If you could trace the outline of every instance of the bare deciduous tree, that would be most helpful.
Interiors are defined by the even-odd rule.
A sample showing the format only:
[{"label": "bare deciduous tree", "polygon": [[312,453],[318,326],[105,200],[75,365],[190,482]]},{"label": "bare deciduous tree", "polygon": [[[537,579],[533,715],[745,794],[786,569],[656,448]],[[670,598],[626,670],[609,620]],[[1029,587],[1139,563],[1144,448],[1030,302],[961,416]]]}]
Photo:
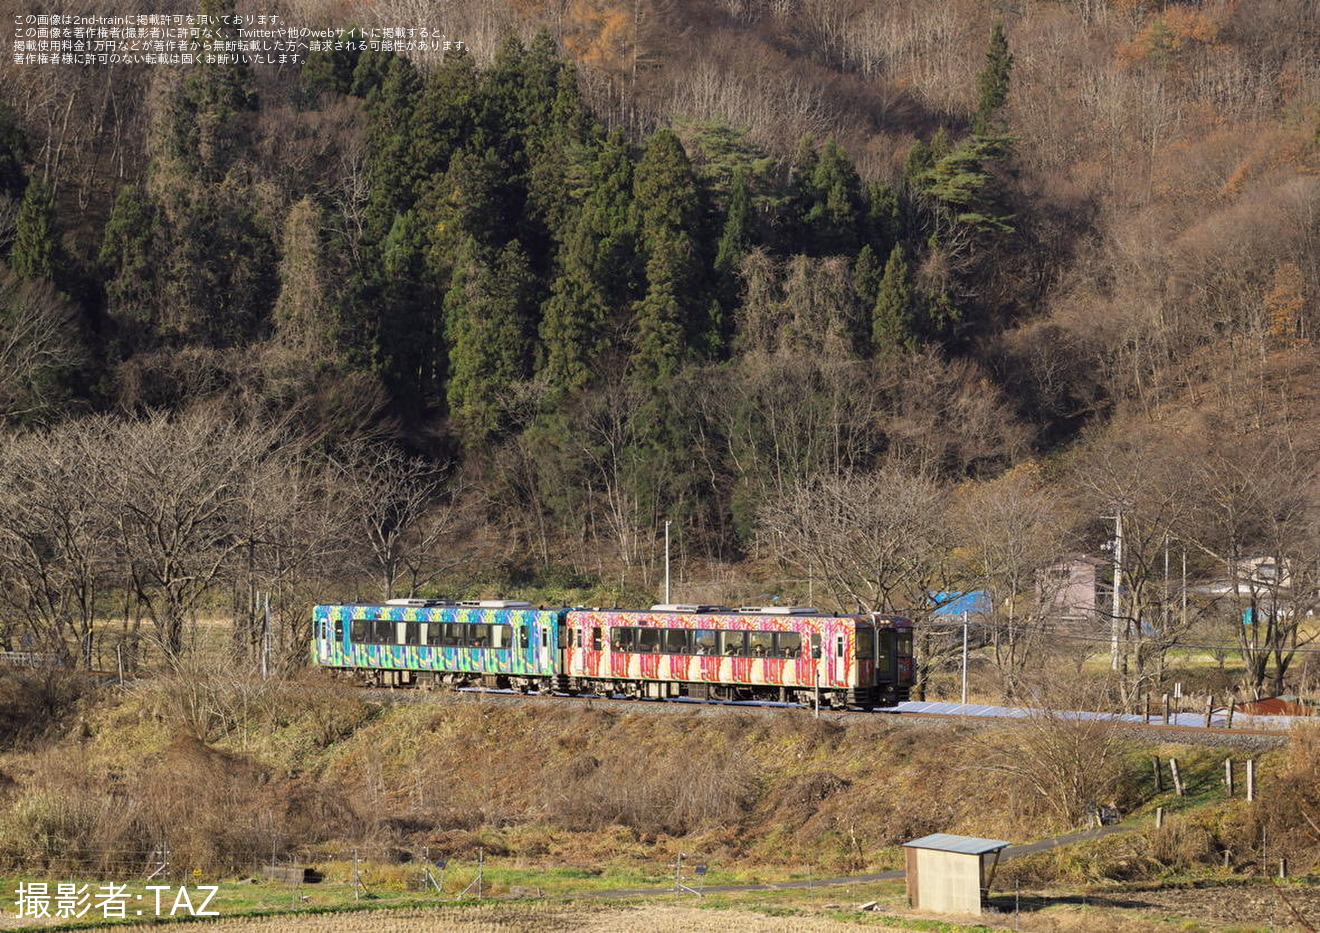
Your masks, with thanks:
[{"label": "bare deciduous tree", "polygon": [[159,415],[139,422],[105,422],[106,502],[115,539],[131,588],[155,626],[162,647],[168,657],[177,660],[184,646],[184,626],[193,619],[203,597],[220,579],[230,559],[244,542],[234,528],[249,477],[268,450],[277,445],[277,437],[268,429],[236,425],[219,413],[201,410],[171,418]]},{"label": "bare deciduous tree", "polygon": [[411,595],[462,560],[460,550],[439,545],[458,533],[465,521],[463,509],[456,504],[458,490],[446,487],[443,469],[418,458],[411,458],[392,445],[352,444],[332,460],[348,514],[360,535],[353,543],[359,566],[375,576],[380,585],[380,599]]},{"label": "bare deciduous tree", "polygon": [[64,380],[69,371],[82,362],[85,354],[76,337],[75,311],[49,282],[23,282],[0,266],[0,419],[13,421],[33,419],[49,411],[63,401]]},{"label": "bare deciduous tree", "polygon": [[1013,699],[1020,693],[1024,671],[1039,658],[1052,602],[1048,579],[1042,584],[1041,570],[1065,552],[1065,534],[1069,523],[1063,501],[1043,483],[1038,466],[1026,463],[996,480],[971,484],[961,489],[955,499],[952,522],[956,530],[964,590],[984,591],[990,604],[982,623],[988,625],[987,643],[1006,698]]},{"label": "bare deciduous tree", "polygon": [[[90,641],[97,619],[98,600],[113,586],[121,582],[116,575],[103,500],[106,477],[98,453],[102,434],[95,423],[73,423],[57,433],[45,432],[9,438],[0,454],[0,580],[4,581],[10,608],[26,620],[28,629],[17,641],[21,647],[31,635],[42,649],[65,656],[77,646],[90,666]],[[4,632],[5,642],[14,648],[14,632]]]}]

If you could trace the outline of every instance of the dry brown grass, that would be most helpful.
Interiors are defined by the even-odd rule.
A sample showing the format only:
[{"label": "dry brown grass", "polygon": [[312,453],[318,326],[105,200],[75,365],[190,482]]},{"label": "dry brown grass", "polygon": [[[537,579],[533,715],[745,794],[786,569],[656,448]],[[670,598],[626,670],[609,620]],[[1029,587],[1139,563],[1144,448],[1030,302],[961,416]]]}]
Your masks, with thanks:
[{"label": "dry brown grass", "polygon": [[[213,921],[200,927],[208,933],[411,933],[418,930],[472,933],[631,933],[725,933],[734,929],[748,933],[835,933],[862,928],[876,931],[895,930],[873,915],[860,915],[857,922],[799,914],[788,916],[770,916],[746,910],[705,910],[686,906],[646,905],[631,907],[539,905],[491,905],[469,908],[454,907],[419,910],[377,911],[361,914],[330,914],[305,917],[277,917]],[[97,933],[109,928],[87,931]]]}]

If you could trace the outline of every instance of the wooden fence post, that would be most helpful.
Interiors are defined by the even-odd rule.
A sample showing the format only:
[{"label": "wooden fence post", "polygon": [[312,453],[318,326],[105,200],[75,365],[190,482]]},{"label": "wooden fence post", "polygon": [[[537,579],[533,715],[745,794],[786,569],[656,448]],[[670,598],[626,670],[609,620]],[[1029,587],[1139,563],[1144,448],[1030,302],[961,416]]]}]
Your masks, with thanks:
[{"label": "wooden fence post", "polygon": [[1210,728],[1211,726],[1213,710],[1213,694],[1207,696],[1207,701],[1205,715],[1205,727]]},{"label": "wooden fence post", "polygon": [[1165,693],[1162,700],[1163,710],[1163,724],[1168,725],[1170,720],[1170,698],[1169,694]]},{"label": "wooden fence post", "polygon": [[1249,758],[1246,762],[1246,798],[1248,802],[1254,802],[1256,798],[1256,763],[1254,758]]},{"label": "wooden fence post", "polygon": [[1231,729],[1235,710],[1235,696],[1231,694],[1228,698],[1227,709],[1227,718],[1226,727]]},{"label": "wooden fence post", "polygon": [[1159,757],[1155,756],[1152,760],[1153,766],[1154,781],[1155,793],[1159,794],[1163,792],[1163,788],[1162,771]]},{"label": "wooden fence post", "polygon": [[1234,781],[1233,764],[1231,758],[1226,758],[1224,762],[1224,782],[1226,789],[1226,796],[1230,798],[1234,796]]},{"label": "wooden fence post", "polygon": [[1150,725],[1150,712],[1151,696],[1149,692],[1144,694],[1143,719],[1143,724]]},{"label": "wooden fence post", "polygon": [[1155,828],[1158,829],[1162,828],[1164,823],[1164,807],[1157,807],[1155,818]]},{"label": "wooden fence post", "polygon": [[1175,789],[1176,795],[1180,797],[1184,796],[1184,786],[1181,778],[1177,758],[1170,758],[1170,767]]}]

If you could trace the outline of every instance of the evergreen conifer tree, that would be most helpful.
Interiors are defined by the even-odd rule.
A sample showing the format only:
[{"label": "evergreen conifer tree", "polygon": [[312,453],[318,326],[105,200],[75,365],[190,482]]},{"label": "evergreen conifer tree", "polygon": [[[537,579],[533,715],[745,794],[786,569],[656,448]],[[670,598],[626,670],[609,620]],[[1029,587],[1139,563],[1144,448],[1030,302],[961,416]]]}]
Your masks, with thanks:
[{"label": "evergreen conifer tree", "polygon": [[0,196],[17,198],[22,194],[26,181],[23,165],[27,157],[27,149],[25,137],[18,125],[12,110],[6,103],[0,100]]},{"label": "evergreen conifer tree", "polygon": [[120,352],[130,353],[153,328],[158,290],[156,279],[155,234],[158,222],[154,208],[140,187],[128,185],[120,190],[105,228],[98,258],[101,277],[105,284],[107,314],[118,324],[124,343]]},{"label": "evergreen conifer tree", "polygon": [[883,270],[870,244],[866,244],[859,252],[853,266],[853,287],[865,307],[874,308],[883,277]]},{"label": "evergreen conifer tree", "polygon": [[450,412],[460,435],[469,446],[480,444],[503,430],[504,399],[510,386],[528,376],[535,325],[532,296],[534,281],[526,255],[517,241],[510,241],[491,262],[484,260],[479,245],[469,238],[462,249],[450,289],[444,301],[449,346],[449,380],[447,390]]},{"label": "evergreen conifer tree", "polygon": [[700,267],[697,247],[692,231],[696,230],[699,214],[698,196],[690,164],[679,140],[672,131],[663,128],[653,135],[634,175],[634,193],[640,220],[640,246],[645,259],[646,292],[636,306],[635,319],[636,341],[633,358],[634,370],[643,383],[653,384],[672,375],[677,369],[688,339],[699,327],[698,309],[705,307],[700,296]]},{"label": "evergreen conifer tree", "polygon": [[1014,60],[1009,48],[1002,20],[997,20],[993,25],[985,66],[979,76],[978,83],[979,94],[977,110],[973,123],[974,132],[985,135],[1002,131],[1001,111],[1007,99],[1010,83],[1011,68]]},{"label": "evergreen conifer tree", "polygon": [[15,235],[10,262],[12,270],[19,278],[52,280],[55,273],[57,243],[54,228],[52,195],[50,190],[43,182],[34,179],[28,183],[17,213]]},{"label": "evergreen conifer tree", "polygon": [[739,288],[738,271],[751,245],[752,227],[751,199],[746,170],[741,167],[735,170],[724,227],[717,246],[714,268],[717,277],[715,298],[711,305],[711,319],[709,328],[712,344],[707,350],[707,356],[716,357],[726,351],[732,336],[732,322],[738,299]]},{"label": "evergreen conifer tree", "polygon": [[409,126],[397,128],[405,131],[408,142],[407,158],[411,164],[410,173],[415,196],[421,196],[429,180],[445,173],[455,152],[470,141],[476,124],[480,81],[472,57],[466,53],[448,56],[430,72],[416,97]]},{"label": "evergreen conifer tree", "polygon": [[369,124],[366,175],[369,188],[364,225],[364,239],[368,246],[378,244],[388,234],[396,217],[412,208],[416,195],[417,175],[415,162],[410,156],[414,145],[412,119],[421,82],[412,64],[402,56],[391,56],[383,81],[372,93],[368,101]]},{"label": "evergreen conifer tree", "polygon": [[872,334],[872,346],[874,354],[879,357],[891,357],[915,345],[916,307],[912,277],[903,248],[901,244],[895,246],[887,261],[874,308]]},{"label": "evergreen conifer tree", "polygon": [[636,235],[632,205],[633,165],[620,131],[611,132],[593,164],[590,187],[558,251],[556,275],[549,300],[545,304],[540,334],[543,347],[541,369],[552,385],[571,392],[590,383],[594,364],[609,340],[611,330],[621,330],[622,323],[611,319],[632,303],[636,286]]},{"label": "evergreen conifer tree", "polygon": [[[237,40],[237,27],[231,24],[234,11],[232,0],[202,0],[201,12],[211,18],[208,25],[202,27],[200,40],[203,53],[187,75],[171,103],[172,152],[182,163],[186,171],[204,182],[218,182],[248,142],[250,118],[258,103],[249,66],[245,61],[233,61],[223,50],[224,43]],[[201,60],[205,54],[215,54],[221,61],[207,64]]]},{"label": "evergreen conifer tree", "polygon": [[809,190],[812,203],[805,218],[810,235],[813,252],[824,255],[849,253],[857,248],[861,224],[861,209],[860,180],[855,169],[846,154],[834,139],[830,138],[820,153],[811,177]]}]

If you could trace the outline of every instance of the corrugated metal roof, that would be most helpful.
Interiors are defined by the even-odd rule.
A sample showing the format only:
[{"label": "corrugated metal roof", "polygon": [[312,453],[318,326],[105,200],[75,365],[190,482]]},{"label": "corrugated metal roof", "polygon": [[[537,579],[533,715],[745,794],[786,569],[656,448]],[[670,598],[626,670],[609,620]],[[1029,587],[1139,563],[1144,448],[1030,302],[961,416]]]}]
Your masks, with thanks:
[{"label": "corrugated metal roof", "polygon": [[1011,842],[1006,841],[963,836],[941,833],[936,833],[904,844],[905,847],[923,848],[974,855],[980,855],[1010,846]]}]

